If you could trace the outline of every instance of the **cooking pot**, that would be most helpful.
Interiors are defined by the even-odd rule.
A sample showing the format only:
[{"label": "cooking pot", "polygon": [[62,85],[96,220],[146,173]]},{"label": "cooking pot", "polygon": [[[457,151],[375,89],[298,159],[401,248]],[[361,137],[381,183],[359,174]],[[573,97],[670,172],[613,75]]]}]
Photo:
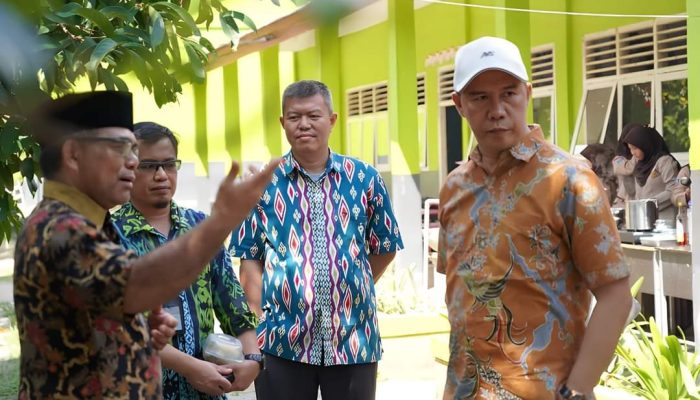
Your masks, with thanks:
[{"label": "cooking pot", "polygon": [[628,200],[625,204],[625,221],[627,230],[638,231],[650,231],[654,228],[654,224],[658,216],[658,211],[657,204],[655,199],[642,199],[640,200]]}]

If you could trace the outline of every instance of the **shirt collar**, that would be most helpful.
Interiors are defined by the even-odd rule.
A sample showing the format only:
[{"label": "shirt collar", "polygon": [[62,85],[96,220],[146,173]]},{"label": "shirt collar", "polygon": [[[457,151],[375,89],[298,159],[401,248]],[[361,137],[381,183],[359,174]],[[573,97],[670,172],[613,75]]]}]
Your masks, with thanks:
[{"label": "shirt collar", "polygon": [[[509,154],[515,159],[527,162],[541,149],[544,141],[544,137],[540,125],[534,124],[533,125],[529,125],[530,131],[522,137],[520,141],[510,148],[508,153],[503,154]],[[471,152],[469,157],[478,164],[481,164],[482,160],[482,156],[478,146],[478,144]]]},{"label": "shirt collar", "polygon": [[[283,158],[285,162],[281,165],[285,175],[289,175],[296,170],[296,171],[308,176],[309,174],[301,167],[297,161],[293,156],[291,149]],[[329,149],[329,156],[324,172],[327,173],[331,171],[339,172],[342,171],[342,157],[336,153]]]},{"label": "shirt collar", "polygon": [[[130,236],[140,232],[157,232],[156,229],[151,226],[141,212],[134,206],[132,202],[128,202],[121,207],[118,211],[120,215],[129,217],[129,224],[132,229],[127,230],[125,234],[126,236]],[[171,201],[170,208],[170,217],[172,224],[171,230],[173,227],[177,230],[187,229],[190,227],[183,215],[183,210],[173,201]]]},{"label": "shirt collar", "polygon": [[60,201],[84,216],[97,227],[98,230],[101,230],[105,221],[108,211],[98,204],[90,197],[73,186],[68,185],[54,180],[45,179],[44,184],[43,193],[44,197]]}]

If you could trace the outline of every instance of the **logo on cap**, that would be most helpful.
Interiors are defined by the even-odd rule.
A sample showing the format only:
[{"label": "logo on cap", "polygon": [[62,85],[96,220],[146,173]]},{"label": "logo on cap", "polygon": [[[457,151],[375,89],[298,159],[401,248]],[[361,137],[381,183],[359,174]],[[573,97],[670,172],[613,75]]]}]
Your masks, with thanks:
[{"label": "logo on cap", "polygon": [[482,53],[481,58],[487,57],[490,56],[494,56],[494,51],[486,51]]}]

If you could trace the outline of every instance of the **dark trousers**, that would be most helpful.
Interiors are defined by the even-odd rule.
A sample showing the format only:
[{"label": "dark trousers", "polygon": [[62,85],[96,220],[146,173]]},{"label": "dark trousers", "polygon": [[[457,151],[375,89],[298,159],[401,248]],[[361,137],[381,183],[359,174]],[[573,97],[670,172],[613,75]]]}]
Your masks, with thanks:
[{"label": "dark trousers", "polygon": [[375,400],[377,369],[377,363],[331,366],[319,366],[287,360],[265,353],[265,368],[260,373],[255,381],[256,400],[317,400],[319,387],[324,400]]}]

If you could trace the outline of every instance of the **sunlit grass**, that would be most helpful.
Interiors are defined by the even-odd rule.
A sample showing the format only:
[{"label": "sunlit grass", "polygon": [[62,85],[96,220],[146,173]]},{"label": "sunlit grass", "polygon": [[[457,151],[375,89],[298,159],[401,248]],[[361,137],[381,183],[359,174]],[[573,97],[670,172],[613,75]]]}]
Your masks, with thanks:
[{"label": "sunlit grass", "polygon": [[19,359],[20,349],[18,336],[18,332],[15,326],[8,328],[0,328],[0,399],[5,399],[16,398],[19,378]]}]

